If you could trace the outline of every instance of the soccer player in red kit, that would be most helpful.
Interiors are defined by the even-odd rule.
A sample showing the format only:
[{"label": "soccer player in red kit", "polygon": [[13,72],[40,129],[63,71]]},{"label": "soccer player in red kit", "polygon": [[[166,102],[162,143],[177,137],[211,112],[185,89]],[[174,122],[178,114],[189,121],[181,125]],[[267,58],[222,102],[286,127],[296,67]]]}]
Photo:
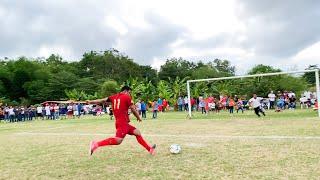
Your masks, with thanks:
[{"label": "soccer player in red kit", "polygon": [[115,118],[116,133],[115,137],[111,137],[100,141],[92,141],[90,144],[90,155],[92,155],[94,151],[103,146],[117,145],[121,144],[123,140],[127,134],[135,136],[139,144],[140,144],[152,155],[154,155],[156,146],[155,143],[152,147],[142,138],[140,131],[133,126],[129,124],[130,121],[128,113],[128,109],[132,110],[131,111],[137,119],[138,123],[142,121],[140,116],[135,108],[135,106],[132,102],[130,95],[131,89],[129,86],[123,86],[120,93],[111,96],[106,99],[96,100],[89,102],[107,102],[112,103],[112,107]]}]

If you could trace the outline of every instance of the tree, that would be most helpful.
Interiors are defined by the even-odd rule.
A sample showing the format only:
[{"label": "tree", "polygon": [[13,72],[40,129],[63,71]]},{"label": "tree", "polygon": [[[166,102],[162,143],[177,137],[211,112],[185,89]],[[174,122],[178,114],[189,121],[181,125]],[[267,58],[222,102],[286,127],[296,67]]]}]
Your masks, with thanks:
[{"label": "tree", "polygon": [[51,99],[51,94],[49,88],[47,87],[47,83],[46,83],[42,80],[36,80],[34,81],[30,81],[25,83],[23,87],[24,89],[27,93],[28,97],[30,101],[30,103],[40,103],[45,101],[49,99]]},{"label": "tree", "polygon": [[248,74],[251,75],[256,74],[271,73],[277,72],[281,72],[281,70],[280,69],[276,69],[271,66],[263,65],[264,64],[260,64],[258,65],[257,65],[250,70]]},{"label": "tree", "polygon": [[105,81],[102,85],[100,91],[101,96],[104,97],[108,97],[113,94],[117,93],[119,90],[119,86],[117,82],[113,80],[107,80],[109,81]]},{"label": "tree", "polygon": [[218,73],[215,69],[211,67],[206,65],[202,65],[201,67],[195,69],[192,73],[191,77],[194,79],[200,79],[213,78],[218,77]]},{"label": "tree", "polygon": [[117,51],[113,49],[98,53],[99,52],[92,51],[84,54],[82,59],[79,64],[80,69],[79,73],[81,77],[93,77],[96,79],[112,79],[120,83],[125,82],[130,76],[135,77],[142,78],[140,66],[131,59],[129,57],[125,56]]},{"label": "tree", "polygon": [[231,66],[231,65],[230,61],[226,60],[215,59],[213,62],[208,63],[212,68],[216,68],[216,69],[220,75],[220,77],[229,76],[234,76],[235,74],[235,66]]},{"label": "tree", "polygon": [[186,95],[186,79],[187,81],[188,77],[186,77],[182,79],[181,80],[179,76],[178,76],[174,79],[169,78],[169,80],[171,87],[173,95],[171,99],[169,101],[170,104],[175,105],[177,100],[179,96],[183,96]]},{"label": "tree", "polygon": [[[315,73],[313,72],[306,72],[305,74],[304,72],[303,78],[310,84],[315,84],[316,80],[315,77]],[[305,70],[310,70],[319,69],[318,65],[309,65],[307,69]]]},{"label": "tree", "polygon": [[70,90],[74,89],[74,86],[77,81],[77,76],[74,74],[69,72],[63,71],[53,74],[51,80],[50,78],[47,85],[49,93],[51,94],[50,99],[51,100],[58,100],[67,98],[65,92],[66,90]]},{"label": "tree", "polygon": [[191,76],[192,72],[196,66],[195,67],[194,63],[188,61],[181,58],[177,59],[178,58],[171,58],[173,59],[168,59],[165,64],[161,66],[159,74],[159,78],[162,80],[168,80],[169,78],[176,77],[182,78],[189,77]]},{"label": "tree", "polygon": [[15,71],[13,75],[12,86],[13,84],[13,90],[12,94],[14,98],[25,98],[27,97],[27,93],[23,88],[24,84],[29,81],[31,81],[31,78],[29,73],[22,69],[18,69],[20,70]]},{"label": "tree", "polygon": [[145,79],[151,80],[153,83],[157,83],[158,79],[157,71],[150,66],[140,66],[140,71],[139,69],[141,76],[142,74],[142,78]]},{"label": "tree", "polygon": [[87,77],[89,78],[82,78],[76,81],[74,85],[75,89],[79,90],[77,91],[82,91],[87,94],[93,94],[99,90],[100,89],[100,85],[94,81],[95,80],[91,77]]},{"label": "tree", "polygon": [[158,96],[163,99],[164,97],[166,100],[170,100],[173,95],[172,90],[167,82],[163,80],[160,80],[158,84],[157,83]]}]

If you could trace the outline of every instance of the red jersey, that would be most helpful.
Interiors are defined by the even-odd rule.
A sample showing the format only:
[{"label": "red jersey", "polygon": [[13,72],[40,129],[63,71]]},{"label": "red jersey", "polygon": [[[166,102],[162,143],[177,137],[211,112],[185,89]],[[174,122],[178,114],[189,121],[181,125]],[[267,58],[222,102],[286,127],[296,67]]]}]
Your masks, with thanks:
[{"label": "red jersey", "polygon": [[210,96],[209,98],[208,96],[208,103],[213,103],[214,102],[214,98]]},{"label": "red jersey", "polygon": [[118,93],[107,98],[110,102],[111,100],[113,112],[116,120],[116,125],[121,125],[128,124],[130,121],[129,117],[128,112],[129,107],[133,104],[130,96],[126,94],[122,93]]},{"label": "red jersey", "polygon": [[191,105],[195,105],[196,102],[194,98],[191,98]]},{"label": "red jersey", "polygon": [[162,106],[163,105],[165,107],[167,107],[168,104],[166,100],[163,100]]}]

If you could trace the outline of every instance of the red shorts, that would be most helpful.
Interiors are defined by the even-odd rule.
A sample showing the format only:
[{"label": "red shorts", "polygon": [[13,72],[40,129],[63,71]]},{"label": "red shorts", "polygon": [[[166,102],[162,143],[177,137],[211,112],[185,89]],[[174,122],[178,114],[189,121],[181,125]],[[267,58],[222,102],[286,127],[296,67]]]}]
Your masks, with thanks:
[{"label": "red shorts", "polygon": [[126,124],[122,125],[116,125],[116,137],[120,138],[124,138],[127,134],[132,135],[133,135],[134,131],[136,128],[133,126],[129,124]]}]

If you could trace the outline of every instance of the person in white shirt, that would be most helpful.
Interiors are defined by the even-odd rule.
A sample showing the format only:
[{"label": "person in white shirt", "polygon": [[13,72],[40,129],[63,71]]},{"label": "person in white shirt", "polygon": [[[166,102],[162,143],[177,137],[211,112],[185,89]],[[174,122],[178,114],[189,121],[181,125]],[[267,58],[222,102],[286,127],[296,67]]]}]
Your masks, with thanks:
[{"label": "person in white shirt", "polygon": [[45,108],[46,114],[47,119],[49,119],[51,115],[51,113],[49,104],[46,104]]},{"label": "person in white shirt", "polygon": [[250,106],[252,106],[253,107],[255,112],[258,117],[260,117],[260,113],[259,115],[260,111],[265,117],[265,114],[261,106],[261,100],[264,98],[259,97],[258,98],[256,94],[253,94],[253,96],[249,101]]},{"label": "person in white shirt", "polygon": [[67,109],[67,114],[68,118],[71,118],[73,115],[73,108],[72,104],[68,104]]},{"label": "person in white shirt", "polygon": [[288,94],[289,99],[290,98],[295,97],[295,92],[294,94],[291,90]]},{"label": "person in white shirt", "polygon": [[9,109],[8,108],[8,113],[10,121],[11,122],[15,122],[15,114],[14,109],[11,105]]},{"label": "person in white shirt", "polygon": [[273,92],[272,90],[268,95],[269,101],[269,109],[273,108],[272,109],[274,108],[274,104],[276,96]]},{"label": "person in white shirt", "polygon": [[311,94],[313,94],[309,91],[305,91],[303,95],[309,100],[311,99]]},{"label": "person in white shirt", "polygon": [[43,120],[43,117],[42,112],[43,108],[40,104],[36,109],[37,109],[37,117],[35,118],[42,117]]},{"label": "person in white shirt", "polygon": [[135,104],[137,110],[140,116],[141,114],[141,100],[137,100],[139,101]]}]

